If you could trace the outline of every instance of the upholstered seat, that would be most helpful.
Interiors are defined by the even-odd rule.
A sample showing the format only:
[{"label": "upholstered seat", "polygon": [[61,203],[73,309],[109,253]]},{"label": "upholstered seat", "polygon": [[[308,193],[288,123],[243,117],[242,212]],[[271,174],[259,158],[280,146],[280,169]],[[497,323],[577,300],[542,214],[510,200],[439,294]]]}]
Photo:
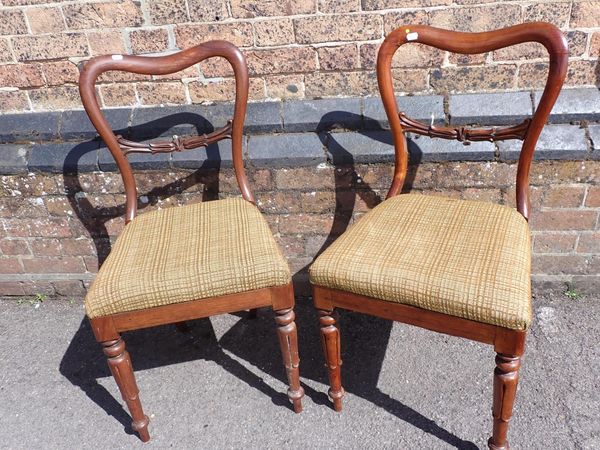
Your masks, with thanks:
[{"label": "upholstered seat", "polygon": [[414,194],[401,194],[387,200],[365,215],[316,259],[310,270],[310,280],[314,285],[337,289],[392,302],[396,302],[467,319],[519,330],[527,329],[531,321],[530,278],[530,236],[527,222],[520,213],[509,207],[488,203]]},{"label": "upholstered seat", "polygon": [[285,285],[291,281],[289,268],[274,240],[268,225],[256,206],[241,198],[231,198],[154,211],[140,215],[128,224],[118,238],[91,287],[85,301],[86,312],[90,318],[178,303],[275,286]]}]

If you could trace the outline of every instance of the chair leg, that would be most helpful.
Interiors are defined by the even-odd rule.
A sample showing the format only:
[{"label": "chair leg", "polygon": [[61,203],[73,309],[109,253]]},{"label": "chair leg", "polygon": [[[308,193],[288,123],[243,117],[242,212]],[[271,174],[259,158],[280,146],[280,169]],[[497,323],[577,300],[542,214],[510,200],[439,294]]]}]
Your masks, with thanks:
[{"label": "chair leg", "polygon": [[341,364],[342,366],[341,353],[340,334],[339,329],[336,325],[339,316],[334,311],[318,310],[319,316],[322,345],[330,382],[329,397],[332,399],[335,411],[341,411],[342,407],[342,399],[345,393],[341,383]]},{"label": "chair leg", "polygon": [[276,315],[275,319],[277,326],[278,335],[289,385],[288,396],[293,405],[294,411],[299,414],[302,410],[302,398],[304,395],[304,389],[300,386],[299,369],[299,361],[297,331],[294,312],[292,308],[288,308],[275,311]]},{"label": "chair leg", "polygon": [[126,350],[124,341],[120,338],[119,339],[101,342],[104,352],[108,359],[108,365],[132,416],[132,429],[136,431],[143,442],[147,442],[150,438],[148,430],[149,419],[143,412],[140,400],[138,395],[139,391],[135,379],[129,354]]},{"label": "chair leg", "polygon": [[498,353],[495,360],[496,366],[494,373],[493,400],[493,435],[488,441],[488,447],[493,450],[508,450],[509,448],[507,437],[509,423],[512,413],[518,382],[518,373],[520,366],[520,357]]}]

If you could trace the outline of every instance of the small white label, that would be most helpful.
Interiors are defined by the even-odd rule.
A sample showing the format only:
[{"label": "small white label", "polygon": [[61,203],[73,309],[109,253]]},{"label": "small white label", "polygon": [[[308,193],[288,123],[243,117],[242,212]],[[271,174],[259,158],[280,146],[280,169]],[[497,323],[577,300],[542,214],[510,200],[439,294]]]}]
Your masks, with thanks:
[{"label": "small white label", "polygon": [[113,60],[123,60],[123,55],[119,54],[114,54],[111,56]]},{"label": "small white label", "polygon": [[418,39],[418,33],[416,32],[411,32],[406,35],[406,40],[409,41],[414,41]]}]

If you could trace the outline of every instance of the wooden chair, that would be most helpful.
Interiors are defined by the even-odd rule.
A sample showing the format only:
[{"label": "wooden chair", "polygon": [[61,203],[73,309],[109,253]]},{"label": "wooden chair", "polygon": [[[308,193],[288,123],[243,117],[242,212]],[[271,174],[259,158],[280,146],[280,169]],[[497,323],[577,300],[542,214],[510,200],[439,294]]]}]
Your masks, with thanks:
[{"label": "wooden chair", "polygon": [[[84,107],[93,124],[111,152],[121,173],[126,193],[126,225],[99,271],[85,299],[85,308],[96,338],[101,344],[108,359],[108,364],[133,418],[132,426],[143,442],[149,440],[147,416],[143,413],[129,355],[120,336],[121,332],[255,308],[269,306],[275,310],[278,335],[289,384],[288,395],[296,412],[302,411],[301,400],[304,393],[299,381],[299,364],[293,293],[290,271],[270,231],[268,224],[257,208],[245,173],[242,150],[243,127],[247,104],[249,80],[244,56],[234,45],[223,41],[210,41],[169,56],[149,57],[118,55],[101,56],[88,61],[80,75],[80,92]],[[236,89],[233,119],[224,126],[206,135],[184,138],[174,136],[172,141],[161,141],[148,144],[132,142],[114,134],[99,107],[95,94],[95,82],[102,73],[113,70],[150,75],[162,75],[177,72],[208,58],[217,56],[225,58],[233,67]],[[149,212],[136,217],[137,199],[136,185],[127,155],[135,152],[152,154],[185,150],[207,145],[231,137],[234,169],[242,197],[204,202]]]},{"label": "wooden chair", "polygon": [[[385,201],[364,216],[316,259],[310,269],[315,305],[319,312],[322,342],[331,386],[329,393],[336,411],[340,411],[344,390],[341,383],[340,335],[334,308],[338,307],[410,324],[436,331],[493,345],[497,354],[493,388],[493,433],[487,444],[493,449],[508,449],[507,432],[515,397],[521,356],[524,352],[526,332],[531,322],[530,253],[528,175],[536,143],[561,88],[567,69],[568,48],[565,38],[556,27],[544,23],[528,23],[485,33],[462,33],[417,25],[398,28],[387,36],[378,53],[377,70],[379,88],[390,126],[395,148],[395,169],[392,183]],[[420,123],[398,112],[391,74],[392,57],[399,46],[414,42],[461,54],[483,53],[525,42],[537,42],[545,45],[550,57],[549,77],[540,102],[532,117],[515,126],[486,129],[472,129],[464,127],[438,127]],[[460,141],[523,139],[517,174],[517,210],[502,205],[414,194],[401,194],[408,166],[408,156],[405,132]]]}]

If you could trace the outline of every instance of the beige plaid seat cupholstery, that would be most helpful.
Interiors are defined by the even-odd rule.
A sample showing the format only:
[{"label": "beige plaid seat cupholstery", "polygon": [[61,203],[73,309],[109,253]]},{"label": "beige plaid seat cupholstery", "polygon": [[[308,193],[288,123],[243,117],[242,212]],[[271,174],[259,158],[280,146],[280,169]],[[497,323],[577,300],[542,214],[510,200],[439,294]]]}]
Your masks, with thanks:
[{"label": "beige plaid seat cupholstery", "polygon": [[387,301],[405,304],[458,317],[518,330],[526,329],[531,321],[530,278],[530,236],[527,222],[520,213],[509,207],[495,204],[415,194],[402,194],[388,199],[365,215],[319,256],[310,269],[311,282],[316,285],[349,292]]},{"label": "beige plaid seat cupholstery", "polygon": [[127,225],[117,240],[91,287],[85,301],[86,312],[91,318],[258,289],[268,287],[284,285],[291,281],[290,271],[272,235],[268,225],[256,206],[241,198],[231,198],[154,211],[140,215]]}]

